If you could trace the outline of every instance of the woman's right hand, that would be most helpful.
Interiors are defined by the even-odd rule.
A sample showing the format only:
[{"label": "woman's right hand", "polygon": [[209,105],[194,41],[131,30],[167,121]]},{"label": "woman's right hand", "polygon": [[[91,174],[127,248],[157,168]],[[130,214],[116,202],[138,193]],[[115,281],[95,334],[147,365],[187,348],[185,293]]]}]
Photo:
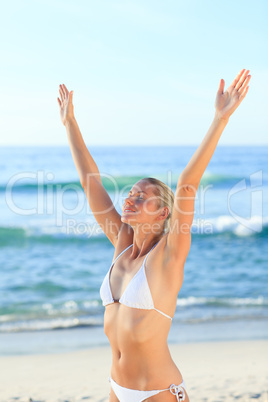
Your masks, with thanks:
[{"label": "woman's right hand", "polygon": [[73,97],[73,91],[69,92],[64,84],[63,84],[59,86],[59,88],[60,98],[57,98],[60,110],[60,114],[61,120],[64,125],[69,121],[74,118]]}]

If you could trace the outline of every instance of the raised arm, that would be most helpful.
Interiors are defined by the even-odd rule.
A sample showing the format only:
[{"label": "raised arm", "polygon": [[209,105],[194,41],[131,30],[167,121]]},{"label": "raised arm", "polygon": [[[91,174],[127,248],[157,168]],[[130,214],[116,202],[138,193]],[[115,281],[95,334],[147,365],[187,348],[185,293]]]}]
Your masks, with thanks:
[{"label": "raised arm", "polygon": [[240,72],[226,91],[224,92],[225,83],[223,79],[220,80],[219,88],[217,94],[215,104],[215,117],[206,135],[184,170],[181,176],[182,181],[197,188],[205,170],[215,150],[221,135],[228,122],[230,117],[240,104],[245,97],[248,91],[248,84],[251,77],[248,70],[243,69]]},{"label": "raised arm", "polygon": [[80,181],[88,200],[91,209],[97,221],[104,232],[114,246],[116,245],[118,234],[121,227],[122,227],[121,216],[116,210],[107,192],[102,184],[100,173],[96,164],[92,156],[86,146],[74,115],[73,100],[73,91],[69,92],[65,85],[60,85],[59,89],[60,97],[58,100],[60,111],[60,115],[62,122],[66,128],[68,140],[75,165],[79,175]]},{"label": "raised arm", "polygon": [[167,238],[167,243],[166,252],[175,260],[184,263],[189,252],[191,240],[191,226],[193,221],[194,213],[195,196],[201,179],[206,168],[215,150],[221,135],[228,122],[230,117],[245,97],[248,91],[248,84],[251,77],[248,70],[242,69],[228,88],[224,93],[224,89],[225,81],[221,79],[215,102],[215,115],[212,123],[206,135],[180,176],[178,180],[173,211],[171,217],[171,228]]}]

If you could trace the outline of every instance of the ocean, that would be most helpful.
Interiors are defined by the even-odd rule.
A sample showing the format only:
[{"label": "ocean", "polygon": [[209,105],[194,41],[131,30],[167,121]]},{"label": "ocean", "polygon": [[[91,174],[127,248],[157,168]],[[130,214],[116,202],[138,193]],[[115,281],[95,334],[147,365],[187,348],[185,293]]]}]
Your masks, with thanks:
[{"label": "ocean", "polygon": [[[113,258],[114,250],[112,245],[100,229],[89,207],[76,170],[68,146],[43,147],[1,147],[0,155],[0,354],[29,353],[95,346],[108,343],[102,329],[104,308],[100,302],[99,288]],[[240,339],[261,339],[268,337],[268,265],[267,261],[268,217],[268,146],[218,146],[200,184],[196,199],[191,248],[185,265],[183,285],[178,295],[176,311],[170,335],[170,342]],[[88,147],[99,168],[105,186],[119,213],[126,195],[132,185],[142,177],[156,177],[168,184],[175,191],[177,179],[197,147],[191,146],[138,146]]]}]

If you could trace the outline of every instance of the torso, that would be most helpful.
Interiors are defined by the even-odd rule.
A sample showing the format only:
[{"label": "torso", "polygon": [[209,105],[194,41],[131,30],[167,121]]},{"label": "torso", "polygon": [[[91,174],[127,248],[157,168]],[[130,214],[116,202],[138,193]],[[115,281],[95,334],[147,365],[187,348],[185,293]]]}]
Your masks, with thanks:
[{"label": "torso", "polygon": [[[171,383],[179,384],[182,380],[181,373],[171,358],[167,344],[167,339],[171,324],[171,320],[154,310],[148,310],[132,308],[119,303],[114,303],[106,306],[104,320],[104,330],[111,344],[113,359],[111,374],[112,378],[122,386],[131,389],[145,390],[167,388]],[[168,266],[170,262],[163,260],[166,236],[164,236],[146,259],[145,271],[155,308],[160,310],[173,317],[176,307],[177,295],[182,284],[183,278],[174,278],[174,274]],[[128,284],[140,268],[146,255],[131,260],[132,246],[116,261],[112,269],[110,277],[110,286],[114,299],[120,299]],[[116,245],[114,257],[116,257],[132,243],[133,238],[124,236],[119,237]]]}]

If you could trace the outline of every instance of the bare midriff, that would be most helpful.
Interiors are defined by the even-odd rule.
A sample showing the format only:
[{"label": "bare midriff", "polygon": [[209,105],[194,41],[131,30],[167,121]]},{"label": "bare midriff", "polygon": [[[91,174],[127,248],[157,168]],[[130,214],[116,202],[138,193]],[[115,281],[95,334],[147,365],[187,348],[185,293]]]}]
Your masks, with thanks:
[{"label": "bare midriff", "polygon": [[126,306],[119,303],[114,303],[106,306],[104,321],[104,330],[110,342],[112,350],[112,360],[111,377],[120,385],[129,389],[144,390],[163,389],[167,388],[172,384],[178,384],[182,382],[182,375],[172,359],[169,350],[167,343],[167,339],[171,324],[171,320],[163,316],[154,310],[147,310],[132,308]]}]

